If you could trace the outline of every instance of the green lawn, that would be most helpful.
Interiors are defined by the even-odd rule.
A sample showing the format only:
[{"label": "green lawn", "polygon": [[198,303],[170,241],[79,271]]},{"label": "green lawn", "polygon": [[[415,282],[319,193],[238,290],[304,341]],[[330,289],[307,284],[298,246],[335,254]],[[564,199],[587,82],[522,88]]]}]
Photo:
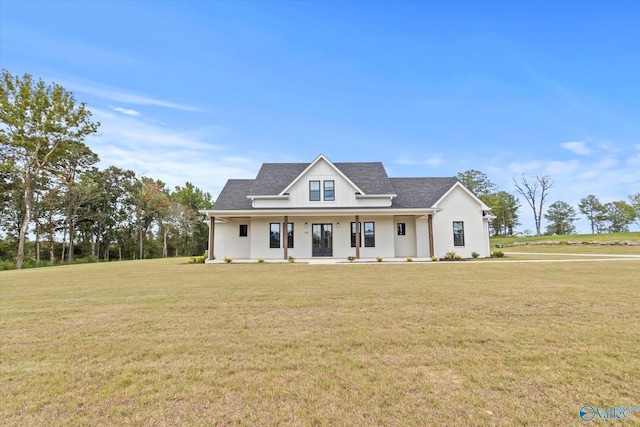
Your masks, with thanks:
[{"label": "green lawn", "polygon": [[590,242],[594,241],[598,242],[607,241],[613,241],[640,240],[640,232],[626,232],[624,233],[585,234],[550,236],[510,237],[493,237],[490,239],[492,248],[494,248],[496,244],[500,244],[506,247],[512,245],[516,242],[526,242],[563,241],[569,241]]},{"label": "green lawn", "polygon": [[577,254],[590,255],[601,254],[605,257],[611,255],[620,256],[627,255],[640,256],[640,246],[627,246],[619,245],[613,246],[591,245],[528,245],[526,246],[515,246],[498,249],[511,254],[540,254],[547,253],[556,255],[561,254]]},{"label": "green lawn", "polygon": [[[515,237],[496,237],[491,239],[491,251],[500,250],[506,252],[522,254],[541,253],[566,254],[585,254],[640,255],[640,245],[632,245],[591,244],[593,242],[632,241],[640,241],[640,232],[630,232],[626,233],[593,234],[583,235],[545,236],[537,236],[521,238]],[[590,244],[565,244],[567,242],[589,242]],[[556,242],[559,244],[532,244],[540,242]],[[528,245],[520,245],[514,246],[514,243],[524,243],[526,242],[531,243]],[[502,248],[496,248],[496,245],[502,245]],[[523,258],[520,255],[515,258]]]},{"label": "green lawn", "polygon": [[[640,406],[640,260],[596,262],[544,263],[493,262],[379,263],[361,265],[251,264],[187,265],[181,259],[105,263],[0,272],[0,390],[0,423],[7,426],[56,425],[337,425],[341,426],[422,425],[529,425],[552,426],[583,425],[577,413],[584,403],[599,407]],[[631,413],[624,425],[640,425],[640,413]],[[592,424],[607,425],[603,419]]]}]

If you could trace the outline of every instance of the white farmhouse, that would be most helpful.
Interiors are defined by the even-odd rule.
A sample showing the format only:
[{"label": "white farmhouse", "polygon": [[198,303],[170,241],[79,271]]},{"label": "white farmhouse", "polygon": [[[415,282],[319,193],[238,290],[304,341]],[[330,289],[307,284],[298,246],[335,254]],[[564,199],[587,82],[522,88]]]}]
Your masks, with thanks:
[{"label": "white farmhouse", "polygon": [[381,162],[333,163],[322,154],[310,163],[264,163],[255,179],[233,179],[228,181],[211,209],[200,212],[207,216],[209,227],[209,262],[227,257],[234,259],[274,259],[326,257],[344,259],[349,256],[360,258],[419,258],[442,257],[448,252],[455,252],[464,258],[471,257],[474,251],[482,257],[490,257],[489,228],[490,208],[463,186],[455,177],[415,178],[389,178]]}]

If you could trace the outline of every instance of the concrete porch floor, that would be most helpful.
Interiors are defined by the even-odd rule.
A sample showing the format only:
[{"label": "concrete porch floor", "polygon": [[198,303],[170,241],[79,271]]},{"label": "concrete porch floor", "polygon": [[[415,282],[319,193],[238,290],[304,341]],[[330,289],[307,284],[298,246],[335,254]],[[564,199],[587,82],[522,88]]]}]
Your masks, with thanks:
[{"label": "concrete porch floor", "polygon": [[[377,264],[388,263],[405,263],[409,264],[412,262],[408,262],[406,257],[402,258],[383,258],[383,260],[379,262],[376,258],[362,258],[352,261],[350,261],[345,258],[313,257],[315,258],[296,258],[293,263],[316,264],[369,264],[373,263]],[[257,259],[233,259],[232,263],[258,263]],[[283,259],[264,259],[264,263],[286,263],[290,261]],[[431,258],[424,258],[412,257],[414,262],[431,262]],[[225,264],[224,258],[222,259],[216,259],[212,261],[207,260],[206,263],[215,264]]]}]

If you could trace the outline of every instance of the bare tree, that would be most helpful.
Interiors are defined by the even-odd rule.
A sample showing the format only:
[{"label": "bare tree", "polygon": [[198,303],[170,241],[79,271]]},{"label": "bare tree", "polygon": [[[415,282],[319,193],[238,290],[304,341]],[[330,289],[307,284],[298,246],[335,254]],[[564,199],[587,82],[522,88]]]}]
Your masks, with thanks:
[{"label": "bare tree", "polygon": [[528,182],[526,176],[523,174],[519,182],[514,178],[513,180],[516,189],[525,199],[533,211],[536,228],[536,235],[541,235],[541,221],[544,204],[548,195],[549,190],[553,187],[554,182],[552,178],[547,175],[537,175],[532,183]]}]

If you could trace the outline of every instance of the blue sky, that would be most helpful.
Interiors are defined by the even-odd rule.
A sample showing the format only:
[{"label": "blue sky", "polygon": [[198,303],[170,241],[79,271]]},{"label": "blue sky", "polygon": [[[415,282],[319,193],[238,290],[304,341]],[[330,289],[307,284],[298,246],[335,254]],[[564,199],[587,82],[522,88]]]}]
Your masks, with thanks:
[{"label": "blue sky", "polygon": [[[626,199],[640,188],[640,2],[630,1],[471,1],[373,1],[182,1],[4,1],[0,2],[0,66],[15,75],[28,74],[61,84],[89,107],[101,125],[99,135],[86,141],[101,158],[103,167],[114,165],[162,180],[172,187],[189,181],[216,196],[228,178],[254,178],[262,162],[310,162],[323,152],[331,161],[383,161],[390,176],[450,176],[469,169],[481,170],[503,190],[515,194],[513,177],[548,174],[556,181],[548,201],[563,200],[577,207],[579,199],[593,193],[604,202]],[[534,228],[528,205],[521,199],[521,229]],[[580,220],[578,230],[587,233],[589,224]]]}]

